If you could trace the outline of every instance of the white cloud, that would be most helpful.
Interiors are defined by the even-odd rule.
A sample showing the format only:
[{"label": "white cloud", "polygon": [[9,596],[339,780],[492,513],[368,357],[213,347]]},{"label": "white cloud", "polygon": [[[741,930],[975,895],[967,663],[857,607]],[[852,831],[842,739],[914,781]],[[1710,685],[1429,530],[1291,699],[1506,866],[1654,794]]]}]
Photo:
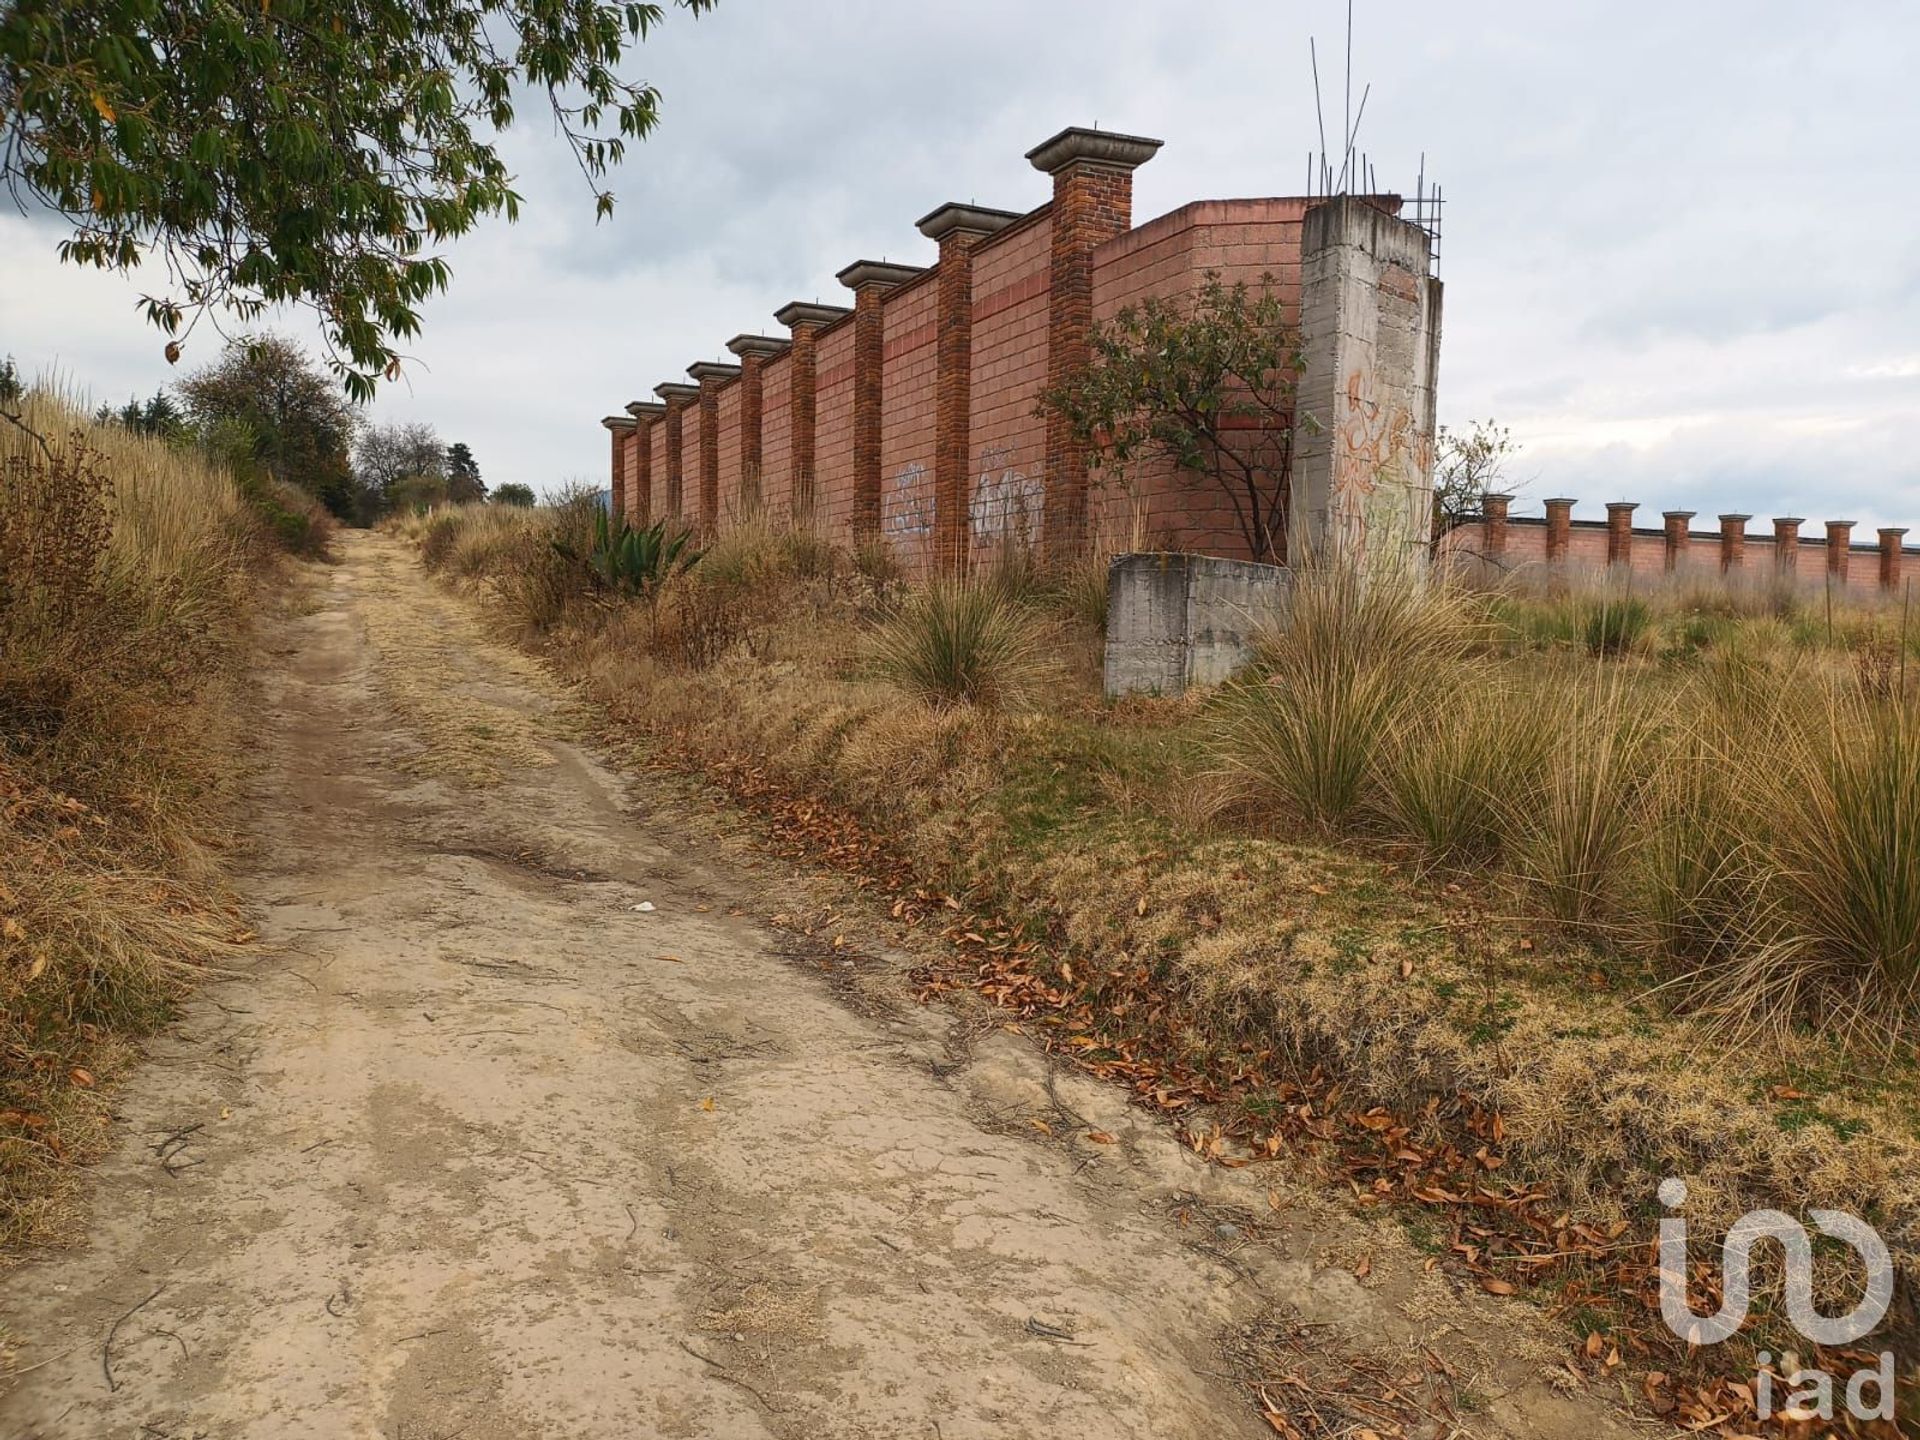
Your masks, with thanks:
[{"label": "white cloud", "polygon": [[[1505,0],[1455,6],[1360,0],[1355,74],[1374,83],[1361,138],[1383,180],[1409,185],[1422,155],[1448,191],[1442,417],[1497,416],[1521,441],[1532,493],[1639,499],[1651,509],[1842,511],[1899,521],[1920,511],[1920,420],[1905,381],[1919,377],[1920,195],[1904,183],[1920,100],[1907,72],[1920,35],[1920,12],[1895,0],[1813,10],[1794,0],[1717,0],[1629,11],[1595,0],[1548,7]],[[410,380],[377,402],[379,418],[425,419],[472,446],[489,478],[551,483],[604,471],[602,415],[681,372],[794,297],[840,299],[832,272],[857,257],[931,258],[911,221],[947,198],[1026,208],[1047,192],[1021,152],[1064,124],[1090,122],[1162,136],[1167,148],[1137,175],[1135,217],[1144,220],[1196,197],[1297,192],[1316,127],[1305,37],[1319,34],[1327,112],[1338,130],[1340,0],[1215,5],[1204,23],[1150,0],[986,0],[960,9],[857,0],[831,6],[726,0],[696,23],[675,12],[635,66],[666,94],[663,125],[613,180],[620,209],[600,226],[570,160],[537,117],[510,140],[528,217],[458,245],[453,293],[430,303]],[[103,396],[146,390],[171,378],[122,281],[57,265],[53,231],[0,219],[0,343],[32,368],[56,359]]]}]

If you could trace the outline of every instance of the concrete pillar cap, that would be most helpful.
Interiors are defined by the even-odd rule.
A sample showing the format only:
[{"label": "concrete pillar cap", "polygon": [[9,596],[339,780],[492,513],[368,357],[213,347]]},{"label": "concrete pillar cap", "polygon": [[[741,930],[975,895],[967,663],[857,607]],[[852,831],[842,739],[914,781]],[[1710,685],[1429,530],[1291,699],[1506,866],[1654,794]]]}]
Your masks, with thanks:
[{"label": "concrete pillar cap", "polygon": [[1052,175],[1078,162],[1088,162],[1110,167],[1130,170],[1150,160],[1164,143],[1159,139],[1069,126],[1028,152],[1025,156],[1035,168]]},{"label": "concrete pillar cap", "polygon": [[641,401],[632,401],[625,407],[629,415],[637,420],[657,418],[665,413],[665,406],[659,402]]},{"label": "concrete pillar cap", "polygon": [[1805,517],[1774,517],[1772,523],[1777,526],[1784,525],[1800,525],[1805,523]]},{"label": "concrete pillar cap", "polygon": [[697,398],[699,394],[699,386],[680,382],[663,382],[655,387],[654,393],[663,401],[670,403],[677,399],[688,399]]},{"label": "concrete pillar cap", "polygon": [[687,373],[697,381],[704,382],[708,380],[722,381],[738,377],[742,368],[736,364],[708,361],[694,362],[687,367]]},{"label": "concrete pillar cap", "polygon": [[1514,494],[1507,492],[1485,492],[1482,497],[1484,501],[1499,502],[1505,502],[1509,503],[1515,498]]},{"label": "concrete pillar cap", "polygon": [[620,431],[634,429],[636,421],[629,416],[606,416],[601,421],[602,425],[610,431]]},{"label": "concrete pillar cap", "polygon": [[776,311],[774,317],[779,323],[792,327],[809,323],[821,326],[830,325],[852,313],[851,308],[814,302],[793,301]]},{"label": "concrete pillar cap", "polygon": [[1752,519],[1751,514],[1731,513],[1725,513],[1718,517],[1722,523],[1743,523]]},{"label": "concrete pillar cap", "polygon": [[1851,528],[1855,526],[1858,522],[1850,520],[1830,520],[1823,523],[1830,529]]},{"label": "concrete pillar cap", "polygon": [[1617,502],[1606,502],[1606,508],[1610,511],[1625,511],[1630,512],[1640,507],[1638,502],[1631,502],[1619,501]]},{"label": "concrete pillar cap", "polygon": [[933,210],[916,222],[916,228],[927,238],[937,242],[954,233],[965,233],[985,236],[993,234],[1022,218],[1020,213],[954,202],[950,202]]},{"label": "concrete pillar cap", "polygon": [[1564,497],[1555,497],[1544,500],[1543,504],[1547,507],[1561,506],[1570,507],[1576,503],[1576,499]]},{"label": "concrete pillar cap", "polygon": [[1692,519],[1698,513],[1693,511],[1679,510],[1670,510],[1662,512],[1665,519]]},{"label": "concrete pillar cap", "polygon": [[868,287],[896,288],[926,273],[925,267],[917,267],[860,259],[837,273],[836,278],[842,285],[857,292]]},{"label": "concrete pillar cap", "polygon": [[1880,527],[1876,533],[1884,537],[1900,537],[1908,533],[1908,527]]},{"label": "concrete pillar cap", "polygon": [[726,343],[727,351],[743,358],[752,355],[770,357],[785,353],[791,346],[790,340],[755,334],[739,334]]}]

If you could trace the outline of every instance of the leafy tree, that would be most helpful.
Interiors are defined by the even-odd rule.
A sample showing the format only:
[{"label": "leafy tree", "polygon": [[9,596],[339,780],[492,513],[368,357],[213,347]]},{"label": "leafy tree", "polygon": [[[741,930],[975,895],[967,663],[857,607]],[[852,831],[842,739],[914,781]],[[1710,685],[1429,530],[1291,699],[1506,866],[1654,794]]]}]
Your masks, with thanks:
[{"label": "leafy tree", "polygon": [[1298,330],[1288,319],[1269,275],[1257,292],[1242,282],[1229,287],[1210,272],[1189,306],[1158,297],[1122,309],[1113,319],[1093,328],[1091,363],[1042,395],[1042,408],[1064,416],[1075,436],[1092,448],[1095,469],[1122,472],[1145,459],[1169,459],[1184,481],[1216,491],[1230,502],[1240,532],[1255,559],[1284,563],[1296,431],[1295,398],[1303,366]]},{"label": "leafy tree", "polygon": [[11,404],[18,401],[24,393],[24,384],[20,377],[15,359],[12,355],[7,355],[0,363],[0,403]]},{"label": "leafy tree", "polygon": [[169,438],[179,435],[185,428],[185,417],[178,405],[164,390],[158,390],[145,403],[133,397],[116,411],[103,403],[96,412],[95,418],[98,423],[117,422],[127,429],[144,435]]},{"label": "leafy tree", "polygon": [[[658,122],[660,94],[650,85],[621,78],[617,67],[663,18],[663,6],[634,0],[384,0],[330,5],[317,0],[10,0],[0,7],[0,177],[72,224],[59,254],[70,262],[131,273],[150,252],[163,258],[168,284],[143,302],[148,319],[169,336],[168,359],[209,311],[252,325],[270,304],[306,304],[320,315],[330,346],[330,363],[354,399],[369,399],[379,376],[398,374],[396,343],[419,332],[418,305],[449,282],[447,262],[434,250],[495,213],[516,219],[520,202],[495,143],[526,94],[543,96],[606,216],[614,204],[601,179]],[[714,0],[677,0],[697,14]]]},{"label": "leafy tree", "polygon": [[188,376],[178,388],[189,418],[202,435],[220,435],[225,445],[250,444],[252,462],[272,477],[304,488],[338,518],[364,524],[373,517],[351,468],[350,457],[359,418],[339,390],[298,346],[281,337],[268,335],[230,342],[219,360]]},{"label": "leafy tree", "polygon": [[448,483],[448,499],[455,503],[483,502],[488,491],[470,449],[464,442],[455,442],[446,448],[446,471]]},{"label": "leafy tree", "polygon": [[1485,497],[1501,483],[1506,466],[1522,447],[1511,439],[1510,429],[1490,420],[1471,422],[1465,432],[1441,426],[1436,439],[1436,460],[1434,484],[1434,541],[1465,519],[1482,512]]},{"label": "leafy tree", "polygon": [[491,497],[492,503],[526,508],[536,505],[536,494],[530,486],[517,482],[506,482],[494,487]]},{"label": "leafy tree", "polygon": [[354,456],[355,476],[368,504],[376,511],[400,502],[396,492],[405,482],[413,482],[413,501],[429,503],[444,496],[447,472],[445,447],[434,427],[421,421],[398,424],[369,426],[360,433]]}]

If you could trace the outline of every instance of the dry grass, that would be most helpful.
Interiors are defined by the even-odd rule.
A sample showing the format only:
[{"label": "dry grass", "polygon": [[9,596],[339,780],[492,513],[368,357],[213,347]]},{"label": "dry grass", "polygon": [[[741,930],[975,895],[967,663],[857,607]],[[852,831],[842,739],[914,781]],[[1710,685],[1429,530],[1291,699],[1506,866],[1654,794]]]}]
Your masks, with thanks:
[{"label": "dry grass", "polygon": [[105,1131],[101,1088],[129,1055],[127,1041],[161,1019],[184,985],[206,965],[238,951],[246,937],[220,883],[243,690],[241,664],[247,617],[262,566],[278,550],[273,522],[225,472],[180,449],[93,421],[60,396],[36,390],[22,404],[24,426],[0,425],[0,763],[0,1244],[61,1237],[79,1160],[98,1146]]},{"label": "dry grass", "polygon": [[[1596,1219],[1640,1218],[1665,1175],[1686,1175],[1703,1228],[1757,1205],[1824,1205],[1873,1216],[1911,1267],[1920,1207],[1920,1086],[1909,1063],[1824,1026],[1836,996],[1900,1006],[1912,972],[1913,728],[1875,729],[1845,641],[1806,631],[1777,598],[1730,603],[1709,645],[1675,646],[1700,596],[1655,602],[1632,643],[1589,652],[1580,597],[1496,598],[1359,588],[1351,577],[1324,575],[1296,596],[1293,627],[1269,639],[1261,673],[1221,696],[1103,706],[1089,688],[1055,684],[1035,710],[933,704],[859,663],[892,598],[848,564],[804,574],[764,556],[731,562],[756,578],[763,619],[696,670],[658,652],[651,620],[637,608],[580,617],[556,635],[552,654],[607,711],[675,754],[720,771],[739,767],[854,813],[929,882],[1036,925],[1096,996],[1146,967],[1196,1053],[1262,1051],[1339,1079],[1343,1104],[1419,1112],[1430,1098],[1461,1095],[1503,1115],[1510,1167]],[[1767,964],[1786,932],[1819,957],[1792,995],[1756,994],[1738,967]],[[1002,575],[1002,591],[1038,598],[1040,586]],[[1765,1043],[1729,1044],[1736,1015]]]}]

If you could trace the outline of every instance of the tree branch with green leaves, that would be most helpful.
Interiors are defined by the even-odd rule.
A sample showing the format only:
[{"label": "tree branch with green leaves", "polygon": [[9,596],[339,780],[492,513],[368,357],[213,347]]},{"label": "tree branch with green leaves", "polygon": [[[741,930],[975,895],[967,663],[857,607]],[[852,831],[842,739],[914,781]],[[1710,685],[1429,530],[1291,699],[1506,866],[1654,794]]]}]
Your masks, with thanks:
[{"label": "tree branch with green leaves", "polygon": [[[307,305],[319,313],[335,372],[354,400],[370,399],[380,377],[399,374],[399,344],[420,332],[419,305],[449,284],[449,265],[435,250],[494,214],[516,219],[522,201],[493,141],[513,124],[526,91],[543,98],[606,217],[615,201],[603,178],[660,120],[660,92],[618,73],[622,61],[664,18],[661,4],[570,0],[13,0],[0,9],[0,172],[17,201],[55,210],[73,226],[59,248],[63,260],[128,274],[157,259],[168,283],[141,303],[175,359],[198,321],[228,316],[247,328],[274,304]],[[676,0],[691,13],[709,10],[716,0]]]},{"label": "tree branch with green leaves", "polygon": [[1142,461],[1167,460],[1189,485],[1216,490],[1228,500],[1249,553],[1258,560],[1284,564],[1296,434],[1302,421],[1296,410],[1297,387],[1304,368],[1299,332],[1268,274],[1257,290],[1242,282],[1229,286],[1211,271],[1190,299],[1150,298],[1093,327],[1090,363],[1042,394],[1042,409],[1063,416],[1076,438],[1090,447],[1096,471],[1124,474]]}]

